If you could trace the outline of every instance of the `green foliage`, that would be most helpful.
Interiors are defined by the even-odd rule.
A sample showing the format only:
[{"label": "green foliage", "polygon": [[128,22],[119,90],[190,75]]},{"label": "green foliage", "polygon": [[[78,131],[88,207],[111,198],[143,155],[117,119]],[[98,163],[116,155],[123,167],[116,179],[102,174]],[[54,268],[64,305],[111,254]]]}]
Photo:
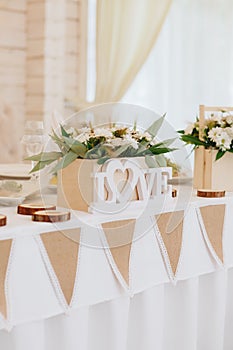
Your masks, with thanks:
[{"label": "green foliage", "polygon": [[157,119],[146,131],[147,132],[153,137],[155,137],[157,134],[162,125],[166,114],[164,114],[161,118]]},{"label": "green foliage", "polygon": [[[29,160],[37,161],[37,163],[31,172],[39,171],[51,163],[56,162],[55,166],[51,171],[54,173],[67,166],[78,158],[85,159],[98,159],[98,164],[102,164],[108,160],[108,159],[120,157],[145,157],[146,164],[150,167],[166,166],[166,161],[164,155],[162,154],[174,151],[176,149],[168,147],[173,143],[175,139],[169,139],[155,144],[150,141],[154,139],[164,120],[165,116],[164,115],[153,123],[146,131],[147,134],[140,133],[136,129],[136,122],[132,130],[125,127],[121,128],[116,128],[114,124],[114,129],[108,129],[108,133],[106,135],[100,136],[96,133],[94,128],[91,128],[87,138],[81,139],[73,136],[72,132],[68,133],[62,125],[60,125],[60,136],[53,130],[50,136],[59,149],[59,151],[51,152],[43,152],[34,156],[27,158]],[[111,143],[112,139],[117,139],[117,144]],[[112,134],[110,141],[107,139],[109,133]],[[128,141],[127,137],[131,137],[132,142]]]},{"label": "green foliage", "polygon": [[181,134],[181,140],[188,144],[193,144],[195,146],[202,146],[207,147],[206,142],[205,142],[201,140],[197,137],[191,135],[187,135],[183,134],[182,136]]},{"label": "green foliage", "polygon": [[221,114],[217,113],[211,113],[211,115],[203,121],[203,122],[200,126],[199,118],[197,117],[195,122],[187,127],[186,130],[179,130],[178,132],[180,135],[180,139],[189,145],[193,145],[193,149],[202,146],[207,149],[217,150],[216,159],[214,160],[218,160],[223,157],[226,152],[233,153],[233,115],[229,112],[225,111],[221,111]]},{"label": "green foliage", "polygon": [[77,159],[77,154],[70,150],[65,156],[58,161],[56,165],[53,169],[52,172],[54,173],[61,169],[66,167],[70,164],[75,160]]}]

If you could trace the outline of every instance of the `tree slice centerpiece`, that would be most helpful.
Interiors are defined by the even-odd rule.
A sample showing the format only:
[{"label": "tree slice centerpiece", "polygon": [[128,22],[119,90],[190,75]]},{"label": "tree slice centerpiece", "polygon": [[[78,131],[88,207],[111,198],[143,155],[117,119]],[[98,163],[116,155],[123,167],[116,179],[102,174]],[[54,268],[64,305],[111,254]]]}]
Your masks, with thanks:
[{"label": "tree slice centerpiece", "polygon": [[0,226],[5,226],[7,222],[7,217],[5,215],[1,214],[0,215]]},{"label": "tree slice centerpiece", "polygon": [[56,206],[55,205],[51,205],[35,204],[21,204],[23,205],[19,205],[17,209],[17,213],[23,215],[32,215],[36,212],[42,210],[56,210]]},{"label": "tree slice centerpiece", "polygon": [[172,191],[172,198],[178,197],[177,196],[177,190],[173,188]]},{"label": "tree slice centerpiece", "polygon": [[209,190],[205,189],[201,189],[197,190],[197,195],[198,197],[211,198],[216,198],[225,197],[225,190],[215,190],[207,189]]},{"label": "tree slice centerpiece", "polygon": [[38,211],[33,213],[32,218],[33,221],[42,222],[61,222],[70,220],[70,212],[68,211],[47,210],[46,210],[42,211]]}]

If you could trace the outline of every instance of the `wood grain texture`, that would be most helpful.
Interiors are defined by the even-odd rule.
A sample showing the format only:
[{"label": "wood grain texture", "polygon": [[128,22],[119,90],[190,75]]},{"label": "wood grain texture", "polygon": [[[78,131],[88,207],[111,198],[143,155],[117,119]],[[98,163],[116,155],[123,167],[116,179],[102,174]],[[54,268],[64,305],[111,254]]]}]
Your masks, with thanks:
[{"label": "wood grain texture", "polygon": [[5,226],[7,223],[7,217],[5,215],[1,214],[0,215],[0,226]]},{"label": "wood grain texture", "polygon": [[62,222],[70,220],[70,212],[66,211],[68,212],[52,211],[46,210],[44,211],[38,211],[33,213],[32,215],[32,219],[33,221],[42,222]]},{"label": "wood grain texture", "polygon": [[225,191],[221,191],[209,190],[197,190],[197,195],[198,197],[211,198],[216,198],[225,197]]},{"label": "wood grain texture", "polygon": [[56,206],[52,205],[48,205],[32,204],[20,204],[22,205],[18,205],[17,209],[17,213],[23,215],[32,215],[36,212],[38,211],[51,210],[56,210]]}]

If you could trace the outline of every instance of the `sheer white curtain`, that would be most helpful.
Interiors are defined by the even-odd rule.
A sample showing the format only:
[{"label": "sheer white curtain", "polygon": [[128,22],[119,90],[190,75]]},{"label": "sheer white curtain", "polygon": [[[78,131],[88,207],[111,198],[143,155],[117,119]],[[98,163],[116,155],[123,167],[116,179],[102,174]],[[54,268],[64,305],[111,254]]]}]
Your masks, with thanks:
[{"label": "sheer white curtain", "polygon": [[124,102],[134,103],[143,105],[161,113],[167,112],[167,120],[176,128],[183,128],[188,120],[192,121],[198,113],[198,104],[221,105],[233,105],[233,0],[173,0],[170,10],[158,39],[149,57],[123,99]]},{"label": "sheer white curtain", "polygon": [[[87,80],[88,90],[91,83],[95,82],[95,93],[90,103],[94,104],[119,101],[127,90],[135,76],[148,56],[157,38],[167,14],[172,0],[110,0],[89,0],[89,16],[90,16],[88,28],[88,63],[95,66],[95,70],[88,68],[88,75]],[[93,35],[94,23],[96,26],[96,33]],[[81,101],[81,104],[88,105],[85,101]],[[96,50],[93,50],[93,44],[96,44]],[[95,80],[90,74],[96,74]],[[87,96],[89,102],[90,94],[88,91]]]}]

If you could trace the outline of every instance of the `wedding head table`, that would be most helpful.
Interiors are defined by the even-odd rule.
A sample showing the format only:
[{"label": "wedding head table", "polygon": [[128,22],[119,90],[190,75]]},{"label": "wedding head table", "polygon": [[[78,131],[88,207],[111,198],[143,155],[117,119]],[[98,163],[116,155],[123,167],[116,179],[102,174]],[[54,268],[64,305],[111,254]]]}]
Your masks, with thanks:
[{"label": "wedding head table", "polygon": [[[233,240],[232,229],[233,195],[228,193],[224,198],[213,199],[196,197],[195,192],[188,200],[182,201],[181,197],[171,198],[163,203],[163,207],[151,207],[143,212],[126,210],[113,216],[72,211],[71,220],[59,223],[43,223],[33,222],[30,216],[18,215],[16,207],[1,208],[1,213],[7,215],[8,224],[0,229],[0,348],[6,350],[134,350],[205,350],[229,350],[233,348],[232,324],[233,320]],[[125,245],[115,244],[116,236],[125,239]]]}]

